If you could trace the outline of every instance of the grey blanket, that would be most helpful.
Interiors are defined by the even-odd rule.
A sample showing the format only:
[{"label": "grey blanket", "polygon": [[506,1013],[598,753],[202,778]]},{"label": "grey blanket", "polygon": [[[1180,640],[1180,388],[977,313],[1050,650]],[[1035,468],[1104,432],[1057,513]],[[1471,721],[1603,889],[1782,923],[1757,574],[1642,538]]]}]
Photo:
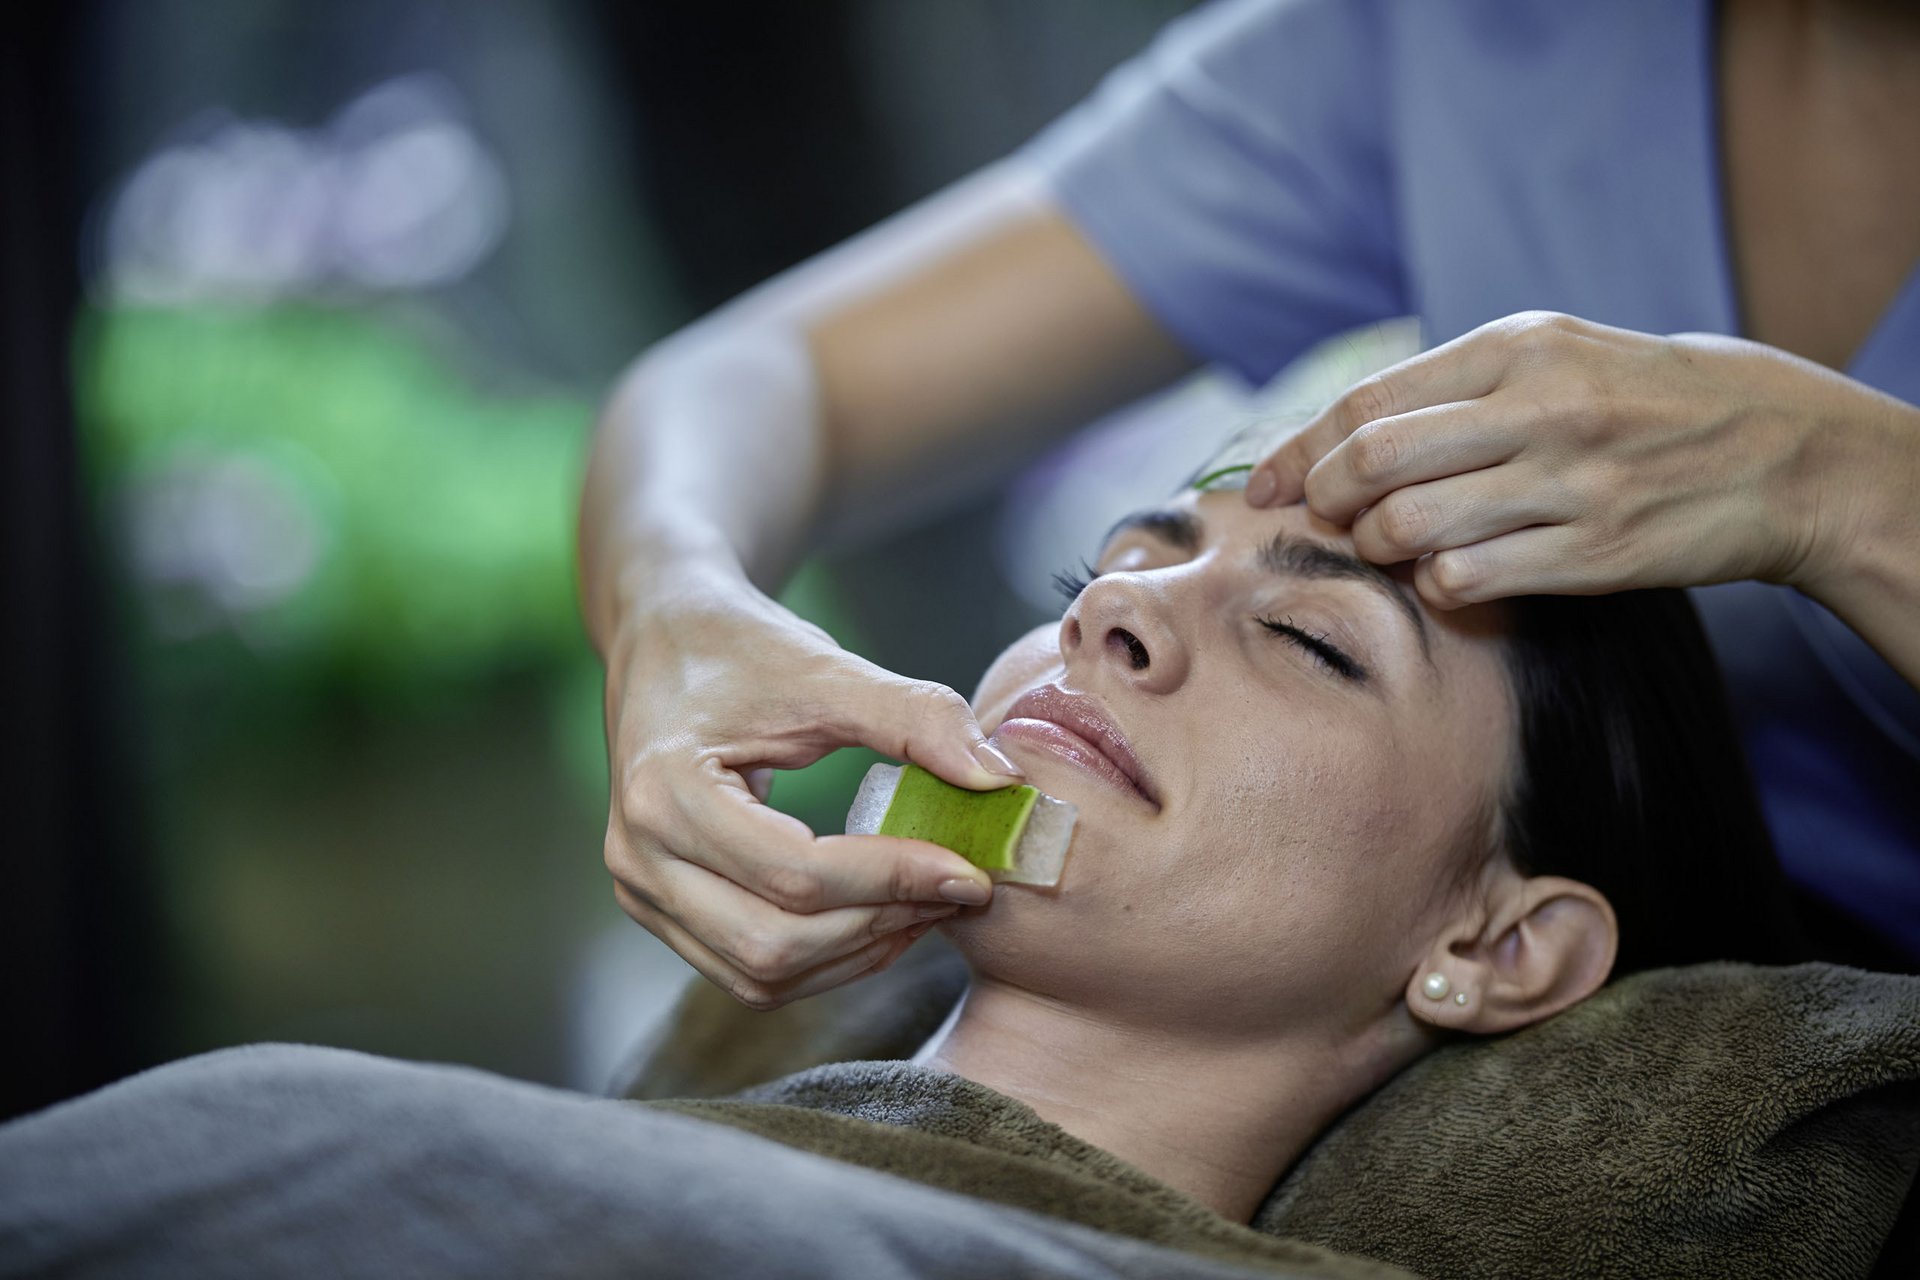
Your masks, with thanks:
[{"label": "grey blanket", "polygon": [[1300,1244],[1384,1258],[1420,1275],[1861,1275],[1873,1264],[1920,1157],[1920,981],[1817,965],[1770,971],[1725,965],[1636,976],[1541,1027],[1487,1044],[1446,1049],[1415,1066],[1332,1128],[1278,1187],[1255,1225],[1295,1241],[1254,1237],[987,1090],[901,1065],[829,1067],[732,1101],[680,1104],[726,1123],[501,1080],[472,1070],[398,1063],[340,1051],[269,1046],[191,1058],[0,1128],[0,1276],[1020,1276],[1354,1276],[1386,1270]]},{"label": "grey blanket", "polygon": [[1218,1280],[1274,1275],[941,1190],[821,1157],[688,1116],[510,1081],[468,1069],[401,1063],[338,1050],[261,1045],[183,1060],[0,1128],[0,1276],[17,1277],[678,1277],[1127,1277]]}]

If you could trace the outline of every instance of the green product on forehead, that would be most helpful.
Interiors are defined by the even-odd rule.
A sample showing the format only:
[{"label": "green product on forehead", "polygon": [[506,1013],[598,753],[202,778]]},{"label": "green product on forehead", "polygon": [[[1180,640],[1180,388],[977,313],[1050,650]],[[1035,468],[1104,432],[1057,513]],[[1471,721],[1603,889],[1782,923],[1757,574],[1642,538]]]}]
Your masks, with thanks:
[{"label": "green product on forehead", "polygon": [[[1210,471],[1194,480],[1191,487],[1196,490],[1205,491],[1212,487],[1214,483],[1228,476],[1244,473],[1250,473],[1253,469],[1254,464],[1246,463],[1226,466]],[[1244,487],[1246,483],[1244,477],[1240,483],[1240,487]]]},{"label": "green product on forehead", "polygon": [[1058,884],[1077,811],[1075,807],[1023,784],[980,793],[951,785],[918,766],[873,765],[861,785],[845,825],[848,834],[877,834],[931,841],[957,852],[998,881],[1043,886]]}]

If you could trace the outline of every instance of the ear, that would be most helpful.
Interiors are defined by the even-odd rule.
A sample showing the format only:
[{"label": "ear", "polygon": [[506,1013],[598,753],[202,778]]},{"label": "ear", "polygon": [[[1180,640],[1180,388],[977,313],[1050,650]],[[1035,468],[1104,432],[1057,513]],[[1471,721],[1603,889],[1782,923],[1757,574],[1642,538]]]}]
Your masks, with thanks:
[{"label": "ear", "polygon": [[1583,883],[1559,876],[1501,876],[1489,895],[1446,927],[1407,986],[1406,1005],[1414,1017],[1433,1026],[1485,1035],[1504,1032],[1542,1020],[1586,998],[1606,981],[1618,948],[1618,925],[1610,904],[1600,892]]}]

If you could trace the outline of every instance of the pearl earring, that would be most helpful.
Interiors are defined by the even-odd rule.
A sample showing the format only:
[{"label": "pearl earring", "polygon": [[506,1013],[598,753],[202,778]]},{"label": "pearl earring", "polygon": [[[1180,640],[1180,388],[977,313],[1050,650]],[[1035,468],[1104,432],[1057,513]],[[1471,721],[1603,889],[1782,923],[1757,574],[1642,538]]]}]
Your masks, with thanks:
[{"label": "pearl earring", "polygon": [[1466,992],[1462,991],[1455,994],[1453,998],[1456,1005],[1465,1006],[1468,1002],[1468,997]]},{"label": "pearl earring", "polygon": [[1450,990],[1450,982],[1446,975],[1438,971],[1427,974],[1423,981],[1422,988],[1423,995],[1430,1000],[1437,1001],[1444,999]]}]

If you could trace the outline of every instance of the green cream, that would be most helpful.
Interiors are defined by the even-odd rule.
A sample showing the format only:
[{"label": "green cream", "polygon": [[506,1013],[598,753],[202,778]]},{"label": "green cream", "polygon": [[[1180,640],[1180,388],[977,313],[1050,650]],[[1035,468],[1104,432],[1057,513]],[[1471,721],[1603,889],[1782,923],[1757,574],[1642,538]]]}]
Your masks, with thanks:
[{"label": "green cream", "polygon": [[1033,786],[1020,785],[980,793],[951,785],[917,766],[907,765],[879,827],[878,834],[927,840],[953,850],[988,872],[1010,870],[1014,865],[1015,851],[1039,794]]}]

